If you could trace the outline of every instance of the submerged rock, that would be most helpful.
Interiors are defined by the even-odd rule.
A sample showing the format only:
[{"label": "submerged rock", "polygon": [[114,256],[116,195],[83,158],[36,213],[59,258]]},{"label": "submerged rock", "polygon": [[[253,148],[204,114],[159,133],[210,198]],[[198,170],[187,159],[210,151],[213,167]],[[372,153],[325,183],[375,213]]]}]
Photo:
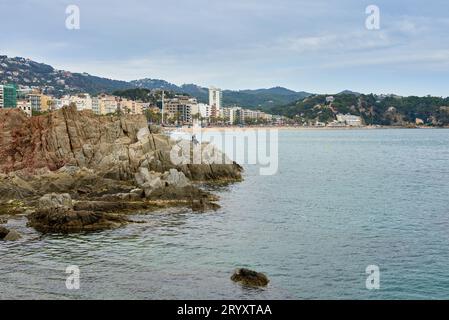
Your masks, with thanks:
[{"label": "submerged rock", "polygon": [[232,281],[241,283],[242,285],[247,286],[260,287],[267,286],[269,282],[269,280],[265,274],[256,272],[256,271],[251,270],[243,268],[240,268],[236,270],[231,278]]},{"label": "submerged rock", "polygon": [[2,226],[0,226],[0,239],[4,239],[4,237],[6,237],[10,231],[10,230]]},{"label": "submerged rock", "polygon": [[9,241],[15,241],[20,239],[21,237],[21,236],[18,232],[14,230],[10,230],[4,227],[0,226],[0,240]]},{"label": "submerged rock", "polygon": [[6,241],[16,241],[20,239],[21,239],[21,235],[16,231],[15,230],[11,230],[4,238],[3,240]]},{"label": "submerged rock", "polygon": [[196,199],[192,199],[191,207],[194,212],[203,212],[212,210],[216,210],[220,208],[221,207],[217,204],[211,201],[206,197],[202,197],[204,198]]},{"label": "submerged rock", "polygon": [[113,214],[88,211],[76,211],[71,209],[61,208],[56,208],[49,210],[39,210],[33,213],[28,216],[28,226],[35,228],[38,231],[45,233],[69,233],[85,231],[96,231],[120,227],[130,221],[123,217]]}]

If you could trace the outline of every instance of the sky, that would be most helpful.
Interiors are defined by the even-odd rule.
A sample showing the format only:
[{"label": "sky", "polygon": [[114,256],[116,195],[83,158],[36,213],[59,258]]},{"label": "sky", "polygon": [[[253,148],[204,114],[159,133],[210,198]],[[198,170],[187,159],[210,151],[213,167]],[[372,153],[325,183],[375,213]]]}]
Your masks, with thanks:
[{"label": "sky", "polygon": [[[225,89],[251,89],[281,86],[295,90],[317,93],[336,93],[346,89],[366,93],[393,93],[403,95],[424,95],[449,96],[449,0],[410,0],[406,1],[384,0],[308,0],[220,0],[126,0],[0,0],[0,54],[24,57],[52,65],[56,68],[76,72],[84,72],[113,79],[130,80],[145,78],[163,79],[177,84],[192,83],[204,86],[216,86]],[[80,10],[80,29],[67,29],[66,24],[66,7],[75,4]],[[379,7],[379,29],[368,29],[365,24],[370,15],[365,9],[371,4]]]}]

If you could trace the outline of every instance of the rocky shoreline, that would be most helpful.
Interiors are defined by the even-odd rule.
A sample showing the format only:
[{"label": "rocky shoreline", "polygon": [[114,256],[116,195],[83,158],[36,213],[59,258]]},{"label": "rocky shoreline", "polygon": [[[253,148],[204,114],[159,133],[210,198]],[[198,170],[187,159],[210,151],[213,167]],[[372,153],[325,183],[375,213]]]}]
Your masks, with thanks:
[{"label": "rocky shoreline", "polygon": [[[200,182],[216,183],[240,181],[242,169],[237,163],[221,164],[189,164],[177,165],[172,162],[170,155],[176,143],[156,128],[149,128],[144,116],[98,116],[88,111],[78,112],[74,107],[67,107],[55,112],[37,117],[27,118],[19,110],[0,110],[0,207],[0,223],[5,222],[12,215],[27,215],[29,226],[40,232],[51,232],[64,233],[100,230],[119,227],[130,222],[126,213],[154,210],[176,206],[188,207],[197,212],[218,209],[217,197],[199,187]],[[214,150],[215,156],[224,157],[218,150]]]}]

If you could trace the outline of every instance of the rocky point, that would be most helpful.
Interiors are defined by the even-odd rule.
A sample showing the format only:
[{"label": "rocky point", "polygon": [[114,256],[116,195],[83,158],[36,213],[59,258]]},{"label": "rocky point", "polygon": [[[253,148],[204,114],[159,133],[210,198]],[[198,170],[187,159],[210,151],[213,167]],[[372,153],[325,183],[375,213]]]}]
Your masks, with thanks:
[{"label": "rocky point", "polygon": [[117,115],[98,116],[89,111],[78,112],[75,107],[66,107],[49,114],[28,118],[19,110],[0,110],[0,215],[26,214],[29,221],[28,225],[42,232],[74,232],[118,227],[129,222],[125,215],[128,212],[145,211],[172,206],[189,206],[195,211],[217,209],[217,197],[198,187],[198,182],[240,181],[242,168],[237,164],[195,164],[175,165],[170,158],[170,153],[176,143],[156,128],[148,127],[145,116]]}]

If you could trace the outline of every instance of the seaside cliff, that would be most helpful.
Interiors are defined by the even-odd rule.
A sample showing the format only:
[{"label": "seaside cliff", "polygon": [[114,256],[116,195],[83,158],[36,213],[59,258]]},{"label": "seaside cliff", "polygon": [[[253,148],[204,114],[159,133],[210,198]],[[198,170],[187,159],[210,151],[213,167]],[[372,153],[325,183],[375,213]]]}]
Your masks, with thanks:
[{"label": "seaside cliff", "polygon": [[42,116],[27,118],[20,110],[0,110],[0,215],[21,213],[27,215],[30,226],[42,232],[74,232],[88,230],[97,230],[119,226],[129,222],[125,213],[175,206],[188,206],[197,212],[217,208],[215,196],[199,188],[195,182],[237,181],[241,179],[241,167],[237,164],[197,164],[175,165],[170,158],[170,153],[176,142],[154,128],[149,129],[145,116],[98,116],[89,111],[78,112],[74,107],[67,107]]}]

